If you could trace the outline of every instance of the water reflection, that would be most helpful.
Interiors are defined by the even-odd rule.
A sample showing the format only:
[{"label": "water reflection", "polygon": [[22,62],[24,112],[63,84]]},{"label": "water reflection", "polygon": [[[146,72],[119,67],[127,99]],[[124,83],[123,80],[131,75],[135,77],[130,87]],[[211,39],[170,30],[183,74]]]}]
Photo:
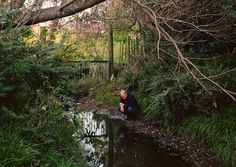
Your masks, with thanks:
[{"label": "water reflection", "polygon": [[83,125],[85,132],[85,137],[82,141],[82,145],[87,153],[87,161],[89,166],[92,167],[105,167],[105,164],[102,159],[103,159],[103,155],[107,154],[108,144],[109,138],[105,120],[104,119],[94,118],[94,113],[92,112],[83,112],[85,113],[80,113],[79,116],[82,120]]},{"label": "water reflection", "polygon": [[157,144],[150,139],[138,136],[128,131],[123,125],[122,121],[116,120],[112,120],[100,115],[98,115],[92,112],[85,112],[78,115],[82,120],[85,132],[85,136],[82,141],[82,144],[85,149],[87,153],[87,160],[89,167],[183,167],[180,161],[169,157],[168,155],[164,153],[158,148]]},{"label": "water reflection", "polygon": [[86,112],[84,113],[80,113],[79,115],[82,120],[83,126],[85,130],[85,134],[89,136],[92,136],[96,137],[94,136],[100,137],[104,136],[107,137],[106,124],[105,120],[94,119],[94,113],[92,112]]}]

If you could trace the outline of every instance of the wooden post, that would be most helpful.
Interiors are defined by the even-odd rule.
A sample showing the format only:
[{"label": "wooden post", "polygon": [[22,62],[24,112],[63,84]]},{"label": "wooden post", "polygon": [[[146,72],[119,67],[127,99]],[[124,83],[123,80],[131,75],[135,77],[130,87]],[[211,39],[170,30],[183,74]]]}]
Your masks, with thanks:
[{"label": "wooden post", "polygon": [[140,38],[137,37],[136,42],[136,52],[139,56],[140,52],[140,43],[139,42]]},{"label": "wooden post", "polygon": [[133,41],[131,37],[130,40],[130,53],[129,60],[132,60],[133,52]]},{"label": "wooden post", "polygon": [[133,42],[133,55],[136,55],[137,51],[136,50],[136,39],[134,39]]},{"label": "wooden post", "polygon": [[110,80],[110,76],[108,75],[110,75],[109,68],[110,65],[108,64],[110,64],[109,61],[106,63],[106,79],[109,80]]},{"label": "wooden post", "polygon": [[131,42],[129,35],[127,39],[128,40],[127,45],[127,52],[128,50],[127,57],[128,55],[127,59],[127,62],[131,61],[130,60],[131,50],[131,46],[130,42]]},{"label": "wooden post", "polygon": [[121,60],[122,52],[122,41],[120,41],[119,44],[119,64],[121,64]]},{"label": "wooden post", "polygon": [[128,55],[127,47],[128,49],[127,45],[128,41],[127,43],[127,37],[124,42],[124,63],[127,63],[127,53]]},{"label": "wooden post", "polygon": [[124,60],[123,62],[124,57],[123,59],[124,53],[124,42],[123,37],[122,35],[121,48],[121,64],[123,64]]},{"label": "wooden post", "polygon": [[109,25],[108,36],[108,52],[109,68],[109,76],[108,74],[109,79],[110,79],[113,73],[114,59],[114,53],[113,38],[113,29],[112,24]]}]

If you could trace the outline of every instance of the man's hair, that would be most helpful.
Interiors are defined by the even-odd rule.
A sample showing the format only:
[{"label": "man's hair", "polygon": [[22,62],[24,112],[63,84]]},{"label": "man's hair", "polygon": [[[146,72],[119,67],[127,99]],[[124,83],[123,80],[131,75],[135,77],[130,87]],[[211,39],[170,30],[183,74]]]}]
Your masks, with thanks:
[{"label": "man's hair", "polygon": [[126,93],[128,93],[129,92],[127,86],[125,86],[123,87],[117,88],[114,93],[115,96],[120,96],[121,94],[121,92]]},{"label": "man's hair", "polygon": [[123,91],[128,92],[128,89],[123,89],[123,88],[119,91]]},{"label": "man's hair", "polygon": [[121,87],[121,90],[125,90],[127,93],[129,89],[129,86],[127,85],[123,85],[125,86]]}]

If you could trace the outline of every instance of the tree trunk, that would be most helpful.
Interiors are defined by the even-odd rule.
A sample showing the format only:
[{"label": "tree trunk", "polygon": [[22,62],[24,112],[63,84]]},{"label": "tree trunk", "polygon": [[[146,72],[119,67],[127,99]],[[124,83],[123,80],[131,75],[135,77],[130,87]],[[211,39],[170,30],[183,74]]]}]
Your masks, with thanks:
[{"label": "tree trunk", "polygon": [[111,24],[109,25],[108,38],[108,50],[109,54],[108,52],[109,64],[109,78],[111,77],[113,73],[114,59],[114,50],[113,46],[114,48],[113,43],[113,28]]}]

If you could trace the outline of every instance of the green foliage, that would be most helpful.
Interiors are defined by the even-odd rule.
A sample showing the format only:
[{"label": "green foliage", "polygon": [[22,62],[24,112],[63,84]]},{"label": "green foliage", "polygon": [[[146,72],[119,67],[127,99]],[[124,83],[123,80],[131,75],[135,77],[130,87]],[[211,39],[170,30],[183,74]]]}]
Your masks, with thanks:
[{"label": "green foliage", "polygon": [[86,91],[90,92],[91,96],[97,101],[99,105],[104,106],[117,106],[119,103],[119,98],[114,95],[115,91],[116,90],[120,88],[124,85],[124,81],[121,79],[116,79],[112,81],[109,82],[105,80],[96,78],[85,78],[80,80],[80,83],[82,87],[87,87],[87,89]]},{"label": "green foliage", "polygon": [[78,84],[78,88],[79,88],[81,92],[86,93],[87,91],[87,93],[89,92],[97,86],[97,85],[105,83],[105,80],[103,78],[97,77],[85,77],[81,79],[80,79],[77,84]]},{"label": "green foliage", "polygon": [[70,108],[74,107],[76,105],[76,101],[78,97],[76,96],[83,96],[83,93],[86,92],[86,85],[81,85],[82,80],[86,79],[84,78],[82,79],[70,79],[70,82],[67,80],[62,81],[59,86],[55,87],[52,91],[53,95],[59,99],[60,99],[61,102],[63,107]]},{"label": "green foliage", "polygon": [[[211,93],[211,94],[204,90],[201,85],[197,83],[193,76],[184,69],[179,67],[171,60],[165,60],[167,63],[163,63],[150,54],[145,57],[137,57],[135,63],[134,61],[135,66],[131,65],[129,67],[122,76],[124,78],[124,82],[136,91],[146,96],[141,97],[147,104],[144,108],[147,118],[155,120],[160,120],[165,121],[166,125],[183,121],[188,117],[193,115],[202,114],[208,115],[216,111],[216,107],[214,104],[215,102],[218,108],[223,108],[225,104],[221,103],[220,98],[227,99],[214,85],[201,78],[201,81]],[[211,76],[213,80],[224,86],[226,88],[233,90],[235,89],[235,72],[227,73],[224,75],[216,75],[229,69],[229,63],[227,59],[220,58],[218,59],[213,59],[210,61],[206,61],[203,59],[192,60],[206,76]],[[202,78],[197,73],[195,69],[191,68],[192,71],[197,77]],[[192,53],[187,53],[190,58],[195,55]],[[235,66],[231,63],[231,69]],[[141,99],[139,103],[143,103]]]},{"label": "green foliage", "polygon": [[236,142],[235,138],[236,134],[236,112],[235,105],[232,106],[226,110],[227,113],[223,115],[217,114],[210,117],[196,117],[189,119],[186,123],[187,131],[192,137],[204,140],[206,140],[212,143],[212,149],[215,153],[216,152],[222,163],[225,167],[234,167],[236,164],[236,155],[235,151],[236,147]]},{"label": "green foliage", "polygon": [[236,16],[235,3],[233,0],[226,0],[226,3],[225,1],[223,6],[224,10],[228,11],[228,14],[231,16]]},{"label": "green foliage", "polygon": [[[37,96],[35,106],[28,107],[23,113],[19,114],[12,114],[12,112],[8,111],[1,110],[1,115],[0,119],[6,120],[6,118],[11,119],[11,122],[3,122],[2,129],[8,128],[10,124],[17,133],[18,134],[12,133],[7,132],[9,131],[4,130],[2,134],[4,136],[0,136],[3,147],[0,150],[0,162],[4,166],[29,166],[39,161],[41,166],[45,166],[49,164],[52,166],[58,166],[62,165],[69,166],[79,166],[83,167],[85,164],[83,157],[83,151],[80,144],[71,136],[76,132],[82,127],[77,126],[70,121],[68,116],[60,106],[60,102],[52,97],[48,97],[41,91],[37,91]],[[82,159],[77,159],[80,157]]]},{"label": "green foliage", "polygon": [[[0,106],[0,120],[1,124],[0,131],[0,166],[66,166],[74,166],[85,167],[85,162],[82,149],[79,143],[73,136],[74,133],[80,131],[81,127],[76,126],[70,119],[68,115],[63,108],[73,107],[76,103],[70,96],[78,91],[77,82],[81,77],[78,67],[66,64],[52,56],[51,48],[56,49],[56,46],[48,46],[39,44],[35,46],[28,46],[25,41],[32,34],[25,28],[17,28],[15,29],[8,29],[1,34],[0,49]],[[53,54],[57,53],[54,49]]]},{"label": "green foliage", "polygon": [[[42,166],[45,167],[49,165],[47,164],[53,165],[51,166],[62,167],[82,167],[86,166],[82,163],[80,162],[78,163],[74,160],[81,161],[76,158],[78,157],[66,157],[66,159],[63,154],[59,153],[52,149],[48,149],[50,150],[45,150],[44,155],[43,153],[42,158],[46,161],[44,162],[43,162]],[[71,151],[75,153],[74,155],[80,156],[82,155],[78,155],[79,150],[77,150],[77,154],[72,147],[69,148],[74,150]]]},{"label": "green foliage", "polygon": [[[38,107],[30,107],[28,110],[20,120],[20,122],[25,122],[25,124],[21,125],[23,127],[22,132],[27,139],[32,142],[40,146],[40,151],[42,156],[41,158],[41,164],[52,164],[54,167],[61,163],[66,164],[71,164],[72,166],[76,166],[75,164],[79,165],[83,165],[84,161],[83,159],[77,159],[77,157],[83,157],[83,152],[79,144],[75,140],[72,136],[76,131],[81,128],[76,126],[70,122],[69,117],[60,106],[60,102],[55,99],[51,97],[46,96],[40,92],[38,92],[37,102],[35,105]],[[50,149],[50,155],[48,151],[49,151]]]},{"label": "green foliage", "polygon": [[0,98],[2,98],[6,97],[7,94],[13,90],[13,87],[11,86],[3,85],[3,83],[0,83]]},{"label": "green foliage", "polygon": [[[28,48],[27,48],[25,43],[22,41],[25,33],[29,32],[30,31],[29,28],[23,27],[21,27],[17,29],[10,29],[10,28],[6,30],[5,31],[1,36],[0,45],[0,60],[4,59],[5,58],[13,58],[13,59],[21,57],[23,55],[27,55],[28,53]],[[5,59],[4,63],[6,61]]]},{"label": "green foliage", "polygon": [[137,101],[140,106],[142,110],[143,111],[144,111],[148,108],[151,103],[152,103],[153,99],[149,94],[142,93],[142,92],[137,91],[132,93],[134,94],[134,95],[137,100]]},{"label": "green foliage", "polygon": [[36,149],[36,145],[34,145],[21,138],[16,132],[11,129],[10,130],[1,132],[0,135],[0,143],[1,147],[0,152],[0,166],[11,166],[13,167],[18,166],[22,166],[33,165],[33,162],[39,154],[38,150]]},{"label": "green foliage", "polygon": [[[60,87],[64,88],[66,90],[62,85],[69,79],[75,78],[79,79],[80,77],[79,73],[79,69],[73,67],[68,64],[62,64],[58,65],[54,62],[48,63],[39,63],[34,59],[28,58],[14,63],[14,62],[6,68],[0,72],[0,76],[2,76],[2,82],[0,85],[2,88],[1,92],[1,96],[8,97],[4,99],[11,99],[11,101],[5,100],[3,104],[13,110],[22,110],[25,104],[32,99],[35,95],[35,90],[39,89],[43,89],[44,91],[48,93],[52,92],[66,103],[74,102],[73,100],[67,96],[72,92],[67,91],[64,95],[61,90],[59,95],[56,93]],[[70,106],[71,106],[75,103],[71,103]]]}]

